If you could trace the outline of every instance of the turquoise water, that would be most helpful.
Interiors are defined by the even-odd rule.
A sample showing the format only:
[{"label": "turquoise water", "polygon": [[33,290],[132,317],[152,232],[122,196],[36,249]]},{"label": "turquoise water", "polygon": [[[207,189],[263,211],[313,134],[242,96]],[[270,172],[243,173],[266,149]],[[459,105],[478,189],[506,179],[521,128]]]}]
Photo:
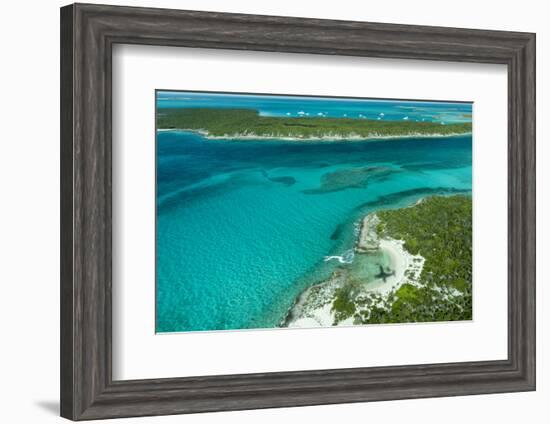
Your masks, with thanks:
[{"label": "turquoise water", "polygon": [[160,114],[163,108],[244,108],[258,110],[260,115],[269,116],[292,117],[329,117],[334,118],[343,117],[359,119],[392,120],[402,120],[449,123],[471,122],[472,103],[467,102],[462,103],[397,100],[317,97],[270,95],[241,95],[201,92],[163,91],[157,91],[157,107]]},{"label": "turquoise water", "polygon": [[[307,286],[328,277],[338,261],[323,261],[324,256],[348,254],[350,260],[356,222],[368,211],[405,206],[429,194],[447,194],[472,190],[472,136],[468,135],[442,138],[417,138],[371,141],[339,142],[319,142],[207,140],[195,133],[173,131],[157,133],[157,332],[275,327],[279,324],[299,293]],[[318,100],[316,105],[302,102],[298,108],[289,100],[269,105],[270,99],[256,100],[256,108],[267,114],[322,110],[330,113],[357,113],[354,105],[343,106],[332,100]],[[439,117],[471,113],[471,104],[421,104],[420,108],[440,108]],[[209,100],[163,99],[164,92],[159,92],[159,114],[163,107],[197,107],[196,103]],[[394,119],[401,119],[399,106],[411,106],[402,102],[387,102],[385,116],[395,114]],[[356,107],[379,113],[382,105],[371,103]],[[418,117],[426,110],[407,110],[408,115]],[[219,97],[214,104],[230,104]],[[230,107],[239,107],[238,101],[234,99]],[[188,97],[188,93],[175,93],[181,97]],[[332,109],[322,103],[333,102]],[[240,102],[254,102],[240,98]]]}]

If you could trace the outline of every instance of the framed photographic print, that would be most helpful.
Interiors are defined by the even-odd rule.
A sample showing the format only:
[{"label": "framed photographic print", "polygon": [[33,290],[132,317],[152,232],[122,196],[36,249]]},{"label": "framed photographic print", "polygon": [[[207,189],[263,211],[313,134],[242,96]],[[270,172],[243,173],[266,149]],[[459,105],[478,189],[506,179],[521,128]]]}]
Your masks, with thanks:
[{"label": "framed photographic print", "polygon": [[76,420],[535,390],[535,35],[523,33],[76,4],[61,8],[61,414]]},{"label": "framed photographic print", "polygon": [[472,320],[472,178],[472,103],[170,91],[157,91],[156,303],[157,333],[238,329],[290,327],[324,327],[367,324]]}]

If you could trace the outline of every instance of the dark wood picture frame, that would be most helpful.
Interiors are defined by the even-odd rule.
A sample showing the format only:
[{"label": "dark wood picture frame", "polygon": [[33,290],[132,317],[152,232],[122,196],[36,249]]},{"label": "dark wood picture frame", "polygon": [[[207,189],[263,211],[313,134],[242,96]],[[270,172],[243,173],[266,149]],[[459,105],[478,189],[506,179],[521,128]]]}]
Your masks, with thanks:
[{"label": "dark wood picture frame", "polygon": [[[232,14],[75,4],[61,8],[61,413],[63,417],[76,420],[281,407],[535,390],[535,35],[531,33],[509,32]],[[111,371],[112,199],[111,95],[112,47],[117,43],[262,51],[505,64],[508,73],[508,359],[491,361],[196,377],[113,381]]]}]

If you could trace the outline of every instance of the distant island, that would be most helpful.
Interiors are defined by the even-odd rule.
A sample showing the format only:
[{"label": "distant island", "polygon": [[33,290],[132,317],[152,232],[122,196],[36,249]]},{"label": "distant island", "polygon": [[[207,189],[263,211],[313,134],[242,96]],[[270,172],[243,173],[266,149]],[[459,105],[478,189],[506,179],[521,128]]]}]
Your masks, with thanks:
[{"label": "distant island", "polygon": [[254,109],[179,108],[171,109],[167,108],[159,110],[157,117],[157,129],[162,131],[171,130],[184,130],[197,132],[208,138],[237,139],[270,139],[303,140],[343,140],[412,137],[437,137],[472,133],[472,123],[458,123],[444,124],[440,122],[426,122],[404,119],[400,121],[377,119],[356,119],[343,117],[335,118],[323,116],[276,117],[272,116],[262,116]]}]

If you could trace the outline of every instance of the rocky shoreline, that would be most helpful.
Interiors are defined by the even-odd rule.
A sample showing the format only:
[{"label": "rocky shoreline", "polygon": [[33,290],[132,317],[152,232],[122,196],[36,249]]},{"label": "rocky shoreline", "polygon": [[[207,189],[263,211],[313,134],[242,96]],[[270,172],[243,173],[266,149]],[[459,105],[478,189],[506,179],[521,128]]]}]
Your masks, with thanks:
[{"label": "rocky shoreline", "polygon": [[361,221],[360,230],[355,247],[356,256],[378,252],[382,252],[390,258],[389,270],[385,271],[382,266],[380,276],[372,281],[366,281],[357,286],[355,277],[349,267],[343,266],[336,269],[329,279],[306,289],[298,298],[283,322],[281,326],[297,328],[323,327],[336,325],[343,326],[357,324],[352,316],[340,317],[334,305],[340,291],[353,290],[353,296],[354,310],[362,314],[368,313],[368,307],[375,304],[380,307],[384,304],[384,300],[406,283],[415,284],[421,274],[425,258],[419,255],[413,255],[405,249],[403,241],[390,238],[380,238],[377,230],[380,220],[374,212],[364,217]]}]

